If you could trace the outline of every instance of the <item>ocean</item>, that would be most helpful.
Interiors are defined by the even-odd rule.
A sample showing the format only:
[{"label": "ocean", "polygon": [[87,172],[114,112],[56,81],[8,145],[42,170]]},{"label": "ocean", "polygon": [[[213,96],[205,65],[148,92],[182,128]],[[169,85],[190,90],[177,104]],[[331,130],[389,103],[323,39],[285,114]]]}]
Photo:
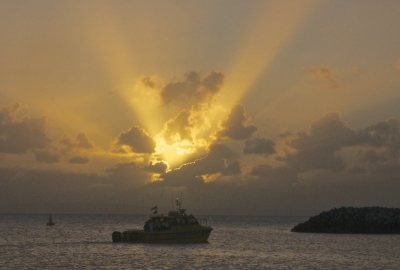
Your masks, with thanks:
[{"label": "ocean", "polygon": [[209,226],[214,228],[207,244],[182,244],[160,245],[121,243],[112,243],[111,233],[116,230],[120,231],[143,227],[146,215],[53,215],[54,226],[45,226],[49,215],[23,214],[0,214],[0,269],[400,269],[400,235],[301,234],[289,232],[297,223],[306,221],[309,217],[267,217],[245,216],[198,216],[197,219],[206,218]]}]

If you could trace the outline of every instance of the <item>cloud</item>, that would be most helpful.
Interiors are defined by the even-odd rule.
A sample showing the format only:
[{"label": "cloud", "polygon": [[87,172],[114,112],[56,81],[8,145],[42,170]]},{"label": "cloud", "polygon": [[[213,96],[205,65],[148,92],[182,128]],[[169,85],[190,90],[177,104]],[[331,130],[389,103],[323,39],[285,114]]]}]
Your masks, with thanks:
[{"label": "cloud", "polygon": [[145,86],[149,88],[153,89],[155,88],[157,84],[155,79],[153,77],[149,76],[143,76],[141,79],[141,83]]},{"label": "cloud", "polygon": [[340,119],[339,113],[332,112],[327,114],[322,118],[312,123],[308,132],[301,132],[297,133],[287,141],[287,146],[291,147],[295,152],[287,152],[286,158],[280,159],[286,161],[289,166],[297,168],[300,171],[306,171],[312,169],[324,169],[334,171],[344,170],[344,165],[343,160],[334,154],[346,146],[351,146],[356,144],[360,138],[357,134],[356,131],[350,128],[347,123]]},{"label": "cloud", "polygon": [[87,135],[83,132],[78,132],[75,138],[73,138],[70,136],[66,134],[59,140],[60,144],[61,152],[63,153],[70,152],[74,150],[80,150],[84,149],[87,150],[94,149],[95,146],[93,141],[90,140]]},{"label": "cloud", "polygon": [[113,167],[106,169],[107,177],[109,179],[114,183],[112,184],[118,185],[123,183],[123,185],[128,185],[133,187],[137,187],[147,183],[151,182],[151,174],[148,166],[143,169],[134,162],[121,162],[114,165]]},{"label": "cloud", "polygon": [[[259,137],[251,138],[256,129],[250,124],[243,108],[239,105],[233,108],[229,116],[221,124],[220,132],[225,131],[225,138],[239,138],[231,134],[246,134],[244,141],[225,141],[228,146],[220,142],[211,144],[203,153],[196,153],[196,158],[176,169],[169,171],[166,163],[161,160],[148,163],[122,162],[114,165],[97,174],[87,174],[57,171],[55,163],[59,162],[61,149],[68,154],[64,159],[71,164],[84,164],[90,161],[80,151],[94,149],[94,143],[81,131],[74,137],[64,135],[58,145],[47,145],[43,148],[30,148],[37,161],[48,164],[37,167],[49,170],[0,167],[0,211],[51,212],[122,213],[147,213],[148,205],[153,206],[156,199],[169,203],[170,196],[165,193],[177,187],[184,192],[185,204],[196,212],[222,214],[308,214],[342,205],[375,205],[380,204],[399,205],[400,141],[400,122],[394,119],[379,122],[356,131],[336,112],[331,112],[311,123],[308,131],[288,132],[271,140]],[[164,126],[170,138],[192,138],[198,120],[193,118],[193,110],[184,110]],[[141,128],[133,127],[119,135],[115,145],[127,153],[134,151],[135,143],[146,144],[146,138],[150,140],[148,151],[154,151],[154,140]],[[19,104],[2,108],[1,115],[1,127],[27,119],[18,117]],[[242,155],[254,154],[266,156],[278,153],[278,159],[253,157],[249,158]],[[20,159],[16,154],[5,158]],[[253,131],[245,131],[249,127],[253,127]],[[232,149],[243,150],[236,153]],[[26,154],[24,158],[32,157]]]},{"label": "cloud", "polygon": [[364,156],[363,161],[366,161],[370,163],[385,162],[387,161],[387,157],[384,157],[386,156],[379,153],[376,152],[378,151],[370,150],[366,152]]},{"label": "cloud", "polygon": [[45,117],[37,118],[28,118],[30,117],[19,118],[17,115],[21,107],[17,102],[8,106],[0,106],[0,152],[11,154],[23,154],[32,149],[44,149],[49,145],[51,141],[47,136],[46,132],[47,120]]},{"label": "cloud", "polygon": [[152,186],[146,186],[151,180],[151,174],[140,168],[134,163],[120,163],[106,170],[106,175],[58,171],[54,170],[37,170],[18,168],[0,168],[0,212],[42,213],[56,212],[61,213],[145,213],[149,205],[153,205],[154,200],[159,194],[159,189],[155,190]]},{"label": "cloud", "polygon": [[290,182],[291,183],[296,182],[298,179],[298,171],[292,168],[286,167],[288,166],[273,167],[269,165],[265,164],[261,164],[261,165],[256,166],[252,169],[251,173],[252,175],[260,177],[267,180],[278,181],[282,182],[285,180]]},{"label": "cloud", "polygon": [[220,139],[227,138],[234,140],[242,140],[250,138],[257,128],[253,125],[248,124],[248,119],[245,113],[245,110],[243,106],[237,103],[232,109],[230,113],[226,119],[221,122],[220,126],[220,130],[215,133],[216,138]]},{"label": "cloud", "polygon": [[0,106],[0,123],[4,124],[5,123],[9,123],[15,121],[17,117],[17,113],[18,113],[21,107],[22,106],[18,103],[14,103],[7,106]]},{"label": "cloud", "polygon": [[168,168],[168,165],[164,162],[155,162],[157,163],[150,162],[148,166],[143,167],[143,169],[149,172],[160,173],[165,173]]},{"label": "cloud", "polygon": [[233,161],[232,163],[227,165],[224,169],[221,170],[221,174],[225,176],[234,175],[240,175],[241,173],[240,163],[237,161]]},{"label": "cloud", "polygon": [[275,143],[271,140],[267,140],[263,138],[252,138],[254,139],[250,139],[245,142],[245,146],[243,152],[245,154],[256,154],[268,156],[268,155],[276,153],[275,148]]},{"label": "cloud", "polygon": [[90,160],[86,157],[80,156],[76,156],[68,160],[68,163],[73,164],[87,164],[89,161]]},{"label": "cloud", "polygon": [[298,184],[298,177],[295,171],[282,167],[277,168],[262,166],[258,167],[258,173],[251,176],[227,176],[205,184],[199,177],[197,182],[184,182],[186,188],[170,188],[162,181],[151,182],[151,174],[133,163],[120,163],[106,170],[107,175],[87,174],[46,170],[37,170],[0,168],[0,212],[43,213],[109,213],[150,214],[149,209],[158,203],[161,213],[169,210],[171,195],[183,193],[184,204],[192,213],[201,214],[294,215],[313,215],[327,209],[344,205],[387,205],[397,207],[400,203],[398,194],[400,190],[398,183],[398,174],[393,168],[391,176],[381,176],[378,170],[374,176],[363,173],[354,174],[334,173],[318,174],[310,181]]},{"label": "cloud", "polygon": [[237,174],[239,165],[234,162],[230,164],[227,163],[228,159],[235,157],[235,154],[226,146],[222,144],[213,144],[210,145],[208,154],[202,158],[198,159],[193,162],[189,163],[183,165],[177,169],[173,170],[161,175],[161,177],[164,181],[165,184],[173,186],[190,186],[197,184],[204,183],[204,177],[208,175],[214,175],[212,174],[222,173],[226,175]]},{"label": "cloud", "polygon": [[396,151],[400,151],[400,123],[395,119],[389,119],[383,122],[379,122],[376,124],[366,127],[361,133],[368,144],[375,147],[388,147]]},{"label": "cloud", "polygon": [[[381,181],[377,179],[385,179],[391,183],[395,182],[395,175],[400,169],[400,124],[397,120],[392,119],[372,125],[358,131],[354,130],[344,121],[340,117],[339,113],[330,112],[320,119],[313,122],[307,132],[288,133],[280,137],[284,142],[277,145],[282,148],[277,151],[278,153],[285,152],[284,156],[278,157],[279,165],[272,166],[268,164],[263,164],[253,167],[251,174],[261,179],[272,181],[276,184],[285,182],[297,185],[308,185],[313,188],[324,184],[328,175],[332,182],[328,185],[335,185],[344,187],[351,186],[352,177],[368,177],[375,174],[376,179],[363,184],[368,185],[373,185],[373,181]],[[350,183],[343,183],[344,179]]]},{"label": "cloud", "polygon": [[113,151],[116,152],[127,153],[126,146],[129,152],[136,153],[153,153],[155,148],[156,144],[153,138],[151,138],[149,134],[143,129],[137,126],[133,126],[127,131],[120,134],[117,138],[114,144],[115,148]]},{"label": "cloud", "polygon": [[326,82],[329,84],[330,88],[335,89],[341,86],[339,82],[334,78],[334,71],[329,67],[317,66],[313,66],[315,67],[310,67],[308,70],[308,74],[312,77],[318,80]]},{"label": "cloud", "polygon": [[366,151],[363,160],[370,162],[370,163],[383,162],[394,160],[398,160],[400,157],[400,124],[398,120],[392,119],[388,119],[387,121],[381,122],[367,127],[359,132],[363,144],[375,148],[374,149]]},{"label": "cloud", "polygon": [[220,72],[213,71],[205,75],[193,71],[188,73],[183,81],[177,81],[169,83],[163,88],[160,94],[164,104],[167,105],[171,104],[175,104],[194,105],[211,101],[214,96],[219,92],[223,85],[224,75]]},{"label": "cloud", "polygon": [[208,156],[215,158],[228,159],[236,157],[236,154],[227,146],[223,144],[215,143],[214,143],[209,146],[209,152]]},{"label": "cloud", "polygon": [[[36,170],[0,168],[0,210],[4,212],[10,211],[47,212],[100,213],[147,213],[149,207],[161,201],[167,204],[170,198],[169,188],[179,187],[184,192],[185,204],[197,213],[306,215],[315,214],[323,210],[343,205],[384,205],[397,206],[400,202],[398,198],[400,162],[398,157],[387,158],[388,153],[396,149],[399,136],[398,122],[392,119],[374,124],[358,131],[353,130],[341,117],[339,113],[331,112],[311,124],[307,132],[285,133],[276,144],[274,149],[281,154],[281,146],[289,149],[277,164],[270,164],[270,160],[262,159],[265,164],[261,164],[241,167],[240,156],[227,146],[220,143],[211,144],[204,156],[175,170],[166,171],[168,165],[162,162],[150,163],[144,166],[131,162],[119,163],[105,170],[106,174],[84,174],[45,170]],[[355,157],[359,157],[359,163],[347,164],[342,155],[349,148],[354,148]],[[250,149],[254,150],[254,145],[262,145],[270,140],[255,138],[247,141],[252,142]],[[233,142],[245,146],[247,142]]]},{"label": "cloud", "polygon": [[191,115],[190,110],[183,110],[173,119],[170,120],[165,123],[164,129],[162,134],[164,139],[167,144],[172,144],[176,142],[186,141],[190,142],[194,141],[192,139],[191,130],[194,126],[194,124],[190,117]]},{"label": "cloud", "polygon": [[59,161],[59,155],[55,150],[57,149],[51,148],[49,149],[44,149],[46,150],[38,149],[33,150],[33,152],[38,162],[47,163],[51,164],[52,163],[58,163]]}]

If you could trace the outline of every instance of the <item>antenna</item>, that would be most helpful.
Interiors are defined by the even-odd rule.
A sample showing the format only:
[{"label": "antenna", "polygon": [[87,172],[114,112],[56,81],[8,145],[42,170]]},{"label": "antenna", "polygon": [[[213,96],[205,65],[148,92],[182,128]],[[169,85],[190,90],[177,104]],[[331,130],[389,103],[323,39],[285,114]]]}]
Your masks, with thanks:
[{"label": "antenna", "polygon": [[171,208],[173,211],[174,207],[174,188],[172,188],[171,204],[172,208]]}]

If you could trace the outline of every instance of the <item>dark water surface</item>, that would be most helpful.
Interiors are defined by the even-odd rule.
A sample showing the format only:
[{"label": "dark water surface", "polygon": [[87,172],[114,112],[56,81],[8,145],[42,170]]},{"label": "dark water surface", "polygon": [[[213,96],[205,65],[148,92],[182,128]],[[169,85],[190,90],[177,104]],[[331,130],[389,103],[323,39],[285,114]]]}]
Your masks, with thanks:
[{"label": "dark water surface", "polygon": [[198,219],[207,218],[208,224],[214,228],[208,244],[160,245],[117,243],[111,242],[111,233],[116,230],[122,231],[128,229],[141,228],[147,216],[131,215],[53,215],[54,227],[46,226],[48,215],[38,215],[0,214],[0,269],[400,269],[400,235],[374,235],[308,234],[291,233],[290,229],[298,223],[309,219],[302,217],[254,217],[218,216],[198,217]]}]

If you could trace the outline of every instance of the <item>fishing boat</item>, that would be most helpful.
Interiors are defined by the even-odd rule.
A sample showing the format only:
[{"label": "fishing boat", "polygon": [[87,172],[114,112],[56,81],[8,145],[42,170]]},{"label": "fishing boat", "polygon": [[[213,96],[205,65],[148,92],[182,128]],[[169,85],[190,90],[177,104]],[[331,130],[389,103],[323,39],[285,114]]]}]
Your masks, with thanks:
[{"label": "fishing boat", "polygon": [[213,227],[207,226],[207,220],[203,219],[203,224],[199,223],[195,217],[190,214],[186,214],[186,209],[182,209],[180,200],[176,198],[176,211],[169,211],[168,215],[158,214],[157,206],[153,208],[154,212],[145,223],[143,229],[136,229],[128,230],[121,232],[115,230],[112,234],[112,238],[113,242],[149,243],[154,243],[158,244],[167,243],[165,244],[174,243],[207,243]]},{"label": "fishing boat", "polygon": [[45,225],[50,226],[56,225],[55,224],[52,219],[52,217],[50,214],[48,222],[48,223]]}]

